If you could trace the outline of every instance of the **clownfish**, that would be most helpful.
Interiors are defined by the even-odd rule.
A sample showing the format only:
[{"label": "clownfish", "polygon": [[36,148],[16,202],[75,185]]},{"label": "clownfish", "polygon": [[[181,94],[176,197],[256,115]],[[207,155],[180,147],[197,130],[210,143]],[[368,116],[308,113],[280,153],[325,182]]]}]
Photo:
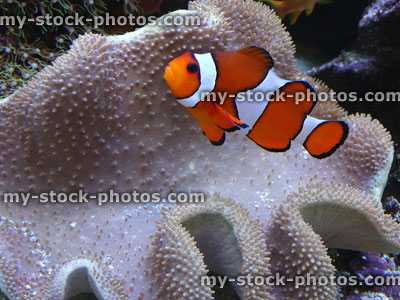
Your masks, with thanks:
[{"label": "clownfish", "polygon": [[277,10],[278,14],[281,19],[285,18],[286,15],[290,14],[290,24],[293,25],[297,20],[300,15],[303,11],[306,11],[307,16],[311,14],[314,8],[317,3],[324,4],[328,4],[332,2],[332,0],[263,0],[273,5],[276,10]]},{"label": "clownfish", "polygon": [[[189,113],[198,120],[201,129],[213,145],[223,145],[225,138],[225,133],[237,130],[244,130],[248,138],[267,151],[282,152],[289,150],[292,141],[302,144],[312,157],[321,159],[327,157],[343,144],[348,134],[348,125],[343,121],[329,121],[317,119],[309,115],[316,103],[316,94],[310,84],[305,81],[290,81],[280,78],[275,72],[273,59],[265,49],[253,46],[234,52],[217,52],[202,54],[187,52],[171,61],[165,69],[164,77],[172,93],[180,104],[184,106]],[[263,101],[251,101],[250,97],[255,93],[272,96]],[[212,94],[220,98],[224,95],[228,95],[224,101],[210,101],[206,98]],[[298,95],[302,95],[302,101],[298,101]]]}]

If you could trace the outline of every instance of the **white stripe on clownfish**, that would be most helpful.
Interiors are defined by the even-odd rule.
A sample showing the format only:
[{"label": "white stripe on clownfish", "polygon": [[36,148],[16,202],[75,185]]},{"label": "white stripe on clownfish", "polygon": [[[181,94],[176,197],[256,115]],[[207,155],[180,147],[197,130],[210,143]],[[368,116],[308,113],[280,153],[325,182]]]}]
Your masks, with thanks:
[{"label": "white stripe on clownfish", "polygon": [[293,141],[300,144],[303,144],[312,131],[319,125],[324,122],[327,122],[324,120],[317,119],[308,115],[305,120],[301,131],[296,137]]},{"label": "white stripe on clownfish", "polygon": [[194,107],[198,103],[206,96],[213,91],[216,83],[217,75],[217,71],[214,60],[210,52],[205,54],[194,54],[194,56],[197,61],[199,65],[200,75],[200,83],[199,87],[195,93],[191,96],[187,98],[177,100],[180,104],[186,107],[190,108]]},{"label": "white stripe on clownfish", "polygon": [[256,93],[265,93],[265,95],[270,95],[270,99],[273,91],[274,92],[284,85],[290,81],[283,79],[277,75],[273,67],[268,73],[264,80],[258,86],[251,90],[247,93],[240,93],[235,97],[235,102],[238,112],[239,119],[249,126],[248,128],[242,130],[243,133],[247,134],[248,132],[253,126],[265,109],[269,102],[269,99],[264,101],[251,101],[248,97],[249,94],[253,95]]}]

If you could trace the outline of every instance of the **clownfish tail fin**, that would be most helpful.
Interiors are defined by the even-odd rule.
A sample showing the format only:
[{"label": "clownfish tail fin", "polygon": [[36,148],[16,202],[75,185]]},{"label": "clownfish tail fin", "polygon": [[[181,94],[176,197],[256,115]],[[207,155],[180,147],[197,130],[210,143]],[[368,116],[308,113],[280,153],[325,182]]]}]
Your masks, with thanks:
[{"label": "clownfish tail fin", "polygon": [[349,128],[347,123],[343,121],[325,121],[316,126],[308,136],[303,144],[304,148],[309,152],[309,154],[315,158],[322,159],[327,157],[334,153],[345,141],[347,137],[349,132]]}]

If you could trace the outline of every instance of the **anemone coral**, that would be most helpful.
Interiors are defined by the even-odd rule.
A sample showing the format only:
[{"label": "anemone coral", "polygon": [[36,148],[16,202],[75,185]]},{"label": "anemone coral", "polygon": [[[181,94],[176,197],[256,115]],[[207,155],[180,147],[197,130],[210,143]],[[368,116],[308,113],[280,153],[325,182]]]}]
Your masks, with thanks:
[{"label": "anemone coral", "polygon": [[[259,223],[251,218],[247,211],[235,203],[216,196],[208,199],[206,203],[183,206],[168,210],[164,215],[164,221],[158,224],[158,229],[153,246],[154,252],[150,259],[154,261],[152,265],[153,278],[161,278],[160,282],[153,285],[157,288],[156,298],[171,299],[181,298],[186,299],[194,298],[213,299],[210,287],[205,285],[200,285],[202,276],[206,276],[208,271],[233,278],[239,275],[244,276],[254,274],[266,276],[270,274],[268,254],[265,246],[266,242],[264,235]],[[243,299],[273,299],[268,287],[254,285],[236,288]],[[171,282],[176,286],[171,289]]]},{"label": "anemone coral", "polygon": [[[162,77],[164,67],[170,60],[186,51],[207,52],[214,50],[239,49],[247,45],[258,45],[267,49],[274,58],[277,72],[285,78],[292,79],[303,77],[294,67],[294,45],[276,15],[262,4],[249,1],[198,0],[189,4],[189,10],[172,12],[171,16],[201,16],[201,26],[181,26],[153,25],[119,36],[84,35],[75,41],[71,49],[34,77],[28,84],[0,102],[0,192],[29,192],[31,197],[27,204],[13,203],[2,193],[0,233],[0,287],[11,300],[21,299],[36,300],[67,299],[81,292],[91,291],[100,299],[155,299],[157,295],[170,299],[212,299],[212,287],[199,285],[198,278],[210,271],[230,276],[243,272],[258,275],[279,272],[288,276],[308,271],[318,274],[335,272],[326,251],[326,246],[381,251],[400,250],[398,225],[384,215],[379,202],[393,155],[393,146],[389,135],[380,123],[364,115],[349,115],[333,101],[319,103],[313,114],[330,119],[345,118],[351,127],[347,143],[326,160],[312,159],[299,145],[281,154],[265,152],[238,133],[231,134],[223,146],[214,148],[201,134],[195,121],[175,102]],[[41,192],[75,192],[80,189],[99,197],[98,192],[158,192],[165,196],[168,192],[190,191],[209,193],[204,203],[175,204],[171,203],[100,203],[93,199],[85,203],[44,203],[32,197]],[[270,288],[262,287],[236,287],[242,299],[284,299],[288,296],[299,299],[334,299],[337,292],[334,286],[317,286],[295,290],[291,286]],[[321,220],[328,219],[330,225],[337,216],[343,222],[329,228]],[[321,82],[312,81],[319,92],[328,89]]]}]

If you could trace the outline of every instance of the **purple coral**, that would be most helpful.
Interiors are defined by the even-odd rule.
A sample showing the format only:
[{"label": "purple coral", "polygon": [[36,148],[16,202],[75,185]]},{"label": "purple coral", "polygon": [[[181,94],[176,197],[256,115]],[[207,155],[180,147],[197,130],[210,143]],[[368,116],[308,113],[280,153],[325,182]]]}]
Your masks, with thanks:
[{"label": "purple coral", "polygon": [[349,262],[349,267],[353,273],[353,276],[356,275],[358,279],[358,284],[353,294],[346,296],[345,300],[377,299],[386,299],[385,296],[389,299],[400,299],[400,285],[391,284],[393,285],[386,284],[382,285],[371,285],[371,279],[368,282],[367,278],[375,279],[381,277],[382,277],[389,281],[389,279],[397,278],[397,280],[400,280],[400,270],[398,266],[395,262],[396,258],[385,255],[381,255],[374,253],[361,253],[360,256]]}]

